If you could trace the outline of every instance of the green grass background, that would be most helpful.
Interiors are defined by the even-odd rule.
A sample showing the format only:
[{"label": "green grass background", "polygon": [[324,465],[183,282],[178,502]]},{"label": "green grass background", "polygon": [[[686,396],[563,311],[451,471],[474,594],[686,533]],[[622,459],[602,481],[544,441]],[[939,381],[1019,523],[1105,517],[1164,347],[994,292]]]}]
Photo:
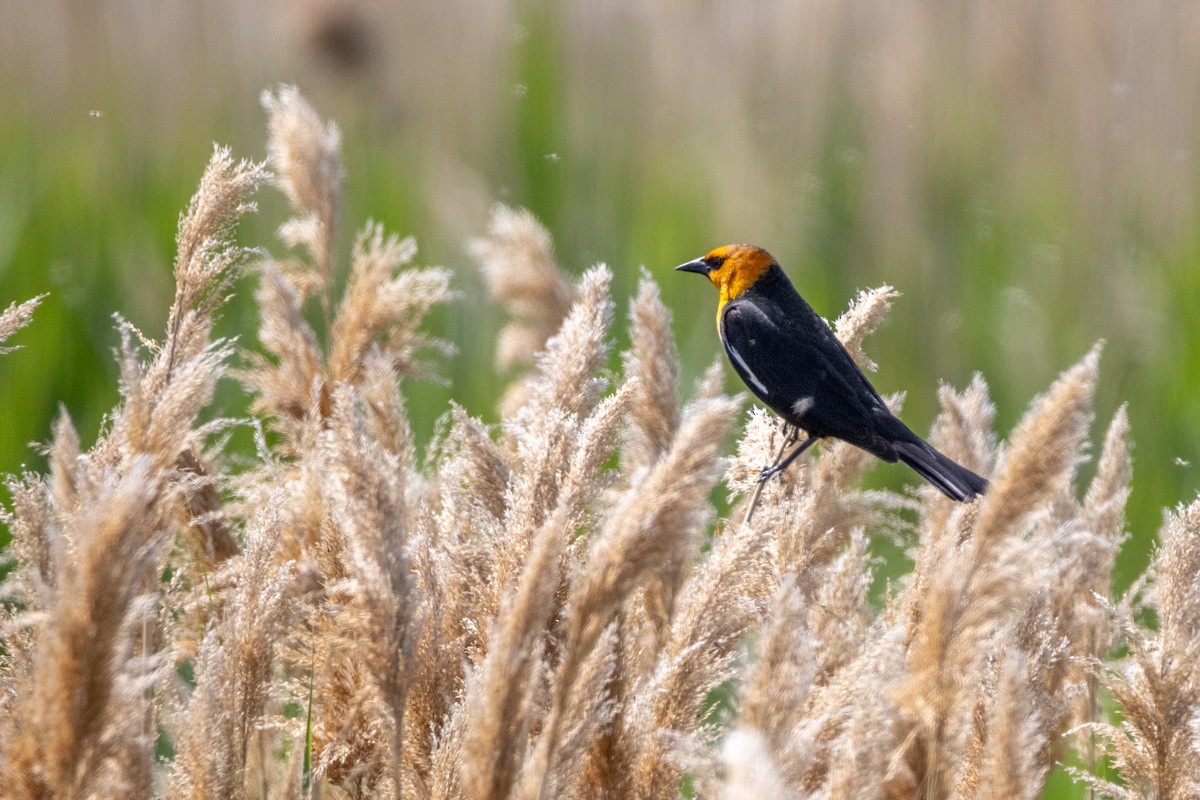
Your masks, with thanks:
[{"label": "green grass background", "polygon": [[[503,321],[486,297],[463,242],[483,232],[491,202],[531,208],[553,233],[560,262],[574,273],[602,260],[615,271],[614,290],[622,316],[643,264],[659,282],[673,312],[688,384],[718,355],[711,287],[670,268],[728,241],[751,241],[771,249],[818,312],[835,318],[858,289],[889,282],[903,293],[884,328],[867,341],[881,392],[907,391],[904,418],[925,431],[936,413],[938,383],[965,385],[978,370],[991,385],[1001,433],[1010,430],[1035,395],[1100,339],[1105,340],[1094,441],[1120,403],[1128,403],[1136,446],[1128,541],[1117,571],[1121,588],[1143,569],[1164,507],[1193,498],[1200,483],[1200,323],[1200,237],[1196,145],[1200,119],[1200,14],[1188,4],[917,2],[698,4],[406,1],[387,8],[350,3],[112,3],[96,9],[50,0],[0,7],[0,302],[50,295],[0,367],[0,472],[45,468],[36,447],[64,407],[90,442],[117,399],[114,312],[158,338],[171,300],[175,227],[216,141],[251,159],[263,157],[266,131],[258,94],[281,82],[296,83],[320,112],[341,126],[348,175],[342,253],[367,218],[419,239],[421,262],[453,267],[463,297],[431,321],[460,351],[439,366],[448,384],[407,387],[416,431],[424,442],[451,396],[489,421],[505,379],[492,370],[494,335]],[[267,188],[239,234],[245,243],[281,252],[273,233],[287,212],[278,193]],[[220,329],[252,348],[257,322],[246,277]],[[245,398],[228,380],[219,392],[216,413],[244,414]],[[912,482],[906,470],[884,466],[869,475],[878,486]],[[1047,797],[1081,795],[1057,774]]]}]

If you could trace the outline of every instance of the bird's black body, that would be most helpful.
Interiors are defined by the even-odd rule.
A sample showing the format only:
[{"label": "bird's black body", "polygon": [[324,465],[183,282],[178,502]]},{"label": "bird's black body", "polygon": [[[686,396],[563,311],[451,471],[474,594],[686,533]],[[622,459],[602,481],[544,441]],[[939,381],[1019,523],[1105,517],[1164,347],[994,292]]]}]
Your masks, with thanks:
[{"label": "bird's black body", "polygon": [[[772,261],[745,286],[733,291],[720,309],[718,323],[722,341],[735,370],[755,394],[785,420],[814,438],[835,437],[861,448],[888,462],[904,461],[952,500],[966,501],[986,491],[987,481],[943,455],[920,438],[893,414],[826,323],[797,292],[782,269]],[[721,268],[726,259],[712,260],[699,260],[681,268],[712,273]]]}]

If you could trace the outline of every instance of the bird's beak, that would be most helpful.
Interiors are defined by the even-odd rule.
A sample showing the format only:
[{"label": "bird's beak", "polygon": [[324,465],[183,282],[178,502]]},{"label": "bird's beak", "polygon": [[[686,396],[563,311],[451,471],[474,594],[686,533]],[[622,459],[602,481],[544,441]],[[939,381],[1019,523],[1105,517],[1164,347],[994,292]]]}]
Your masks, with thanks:
[{"label": "bird's beak", "polygon": [[680,271],[691,272],[703,275],[707,275],[711,269],[705,262],[703,258],[699,258],[680,265],[675,268],[676,271]]}]

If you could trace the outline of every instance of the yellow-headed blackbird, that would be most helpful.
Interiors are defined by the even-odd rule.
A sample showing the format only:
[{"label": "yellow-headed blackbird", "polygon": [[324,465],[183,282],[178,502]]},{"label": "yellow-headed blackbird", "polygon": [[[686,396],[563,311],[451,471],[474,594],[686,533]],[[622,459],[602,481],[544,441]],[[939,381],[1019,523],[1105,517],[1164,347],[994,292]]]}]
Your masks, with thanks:
[{"label": "yellow-headed blackbird", "polygon": [[988,481],[950,459],[917,436],[891,412],[827,324],[799,294],[771,254],[756,246],[737,244],[714,249],[704,257],[683,264],[675,269],[706,275],[719,291],[717,322],[722,343],[737,373],[759,398],[791,425],[804,430],[808,436],[786,458],[763,470],[762,481],[782,471],[818,438],[829,436],[851,443],[888,462],[903,461],[948,497],[963,502],[985,492]]}]

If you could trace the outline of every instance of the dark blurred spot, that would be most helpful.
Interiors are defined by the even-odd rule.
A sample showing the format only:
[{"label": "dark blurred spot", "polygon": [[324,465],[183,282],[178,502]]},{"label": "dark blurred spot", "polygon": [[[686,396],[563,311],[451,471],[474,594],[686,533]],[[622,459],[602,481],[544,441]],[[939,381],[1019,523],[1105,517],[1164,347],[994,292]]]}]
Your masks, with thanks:
[{"label": "dark blurred spot", "polygon": [[314,14],[309,35],[309,44],[318,55],[334,67],[349,72],[357,72],[365,68],[373,55],[375,47],[371,31],[362,9],[346,3],[330,5]]}]

